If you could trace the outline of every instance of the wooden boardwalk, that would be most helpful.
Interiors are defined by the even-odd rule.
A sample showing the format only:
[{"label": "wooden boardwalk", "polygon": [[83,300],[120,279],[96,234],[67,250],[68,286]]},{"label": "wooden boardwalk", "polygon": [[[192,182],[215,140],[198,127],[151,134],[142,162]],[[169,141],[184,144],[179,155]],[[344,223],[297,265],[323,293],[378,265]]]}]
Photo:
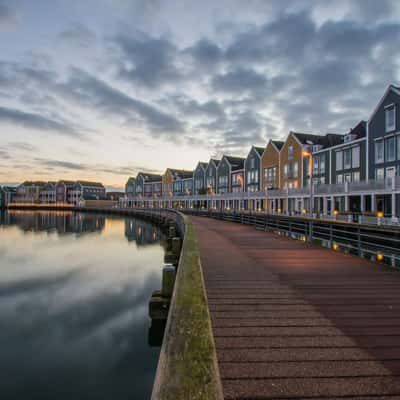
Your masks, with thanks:
[{"label": "wooden boardwalk", "polygon": [[303,398],[400,399],[400,273],[365,260],[260,231],[248,226],[201,217],[193,217],[198,240],[225,399],[256,399]]}]

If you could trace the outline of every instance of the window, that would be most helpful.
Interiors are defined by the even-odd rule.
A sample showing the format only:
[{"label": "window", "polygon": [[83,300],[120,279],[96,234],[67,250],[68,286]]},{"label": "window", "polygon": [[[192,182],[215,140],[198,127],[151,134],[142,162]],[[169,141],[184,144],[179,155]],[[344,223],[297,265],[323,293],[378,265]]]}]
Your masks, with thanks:
[{"label": "window", "polygon": [[344,169],[348,169],[351,168],[351,149],[348,149],[344,150]]},{"label": "window", "polygon": [[359,168],[360,166],[360,147],[358,146],[352,148],[352,168]]},{"label": "window", "polygon": [[342,184],[343,182],[343,176],[342,174],[338,174],[336,177],[336,183],[338,184]]},{"label": "window", "polygon": [[255,159],[253,158],[251,158],[250,163],[250,168],[254,169],[255,167]]},{"label": "window", "polygon": [[379,180],[384,179],[384,169],[382,168],[377,168],[376,171],[376,180]]},{"label": "window", "polygon": [[284,166],[284,177],[286,177],[287,179],[288,173],[288,166],[286,163]]},{"label": "window", "polygon": [[313,170],[313,174],[318,174],[319,170],[319,159],[320,161],[319,157],[314,157]]},{"label": "window", "polygon": [[396,168],[394,167],[388,167],[386,170],[386,176],[387,178],[391,178],[395,177],[396,173]]},{"label": "window", "polygon": [[288,160],[292,160],[293,158],[293,145],[289,145],[288,148]]},{"label": "window", "polygon": [[393,105],[391,105],[385,108],[385,122],[386,132],[389,132],[395,130],[395,106]]},{"label": "window", "polygon": [[319,172],[320,174],[324,174],[325,172],[325,155],[323,155],[320,157]]},{"label": "window", "polygon": [[293,177],[296,178],[298,177],[298,163],[297,161],[293,163]]},{"label": "window", "polygon": [[396,144],[396,139],[395,137],[391,137],[385,140],[386,147],[386,161],[395,161],[396,157],[396,148],[395,150]]},{"label": "window", "polygon": [[376,163],[380,163],[384,162],[384,152],[383,141],[381,140],[375,142],[375,161]]},{"label": "window", "polygon": [[360,172],[358,171],[354,172],[353,173],[353,182],[359,182],[360,180]]},{"label": "window", "polygon": [[398,135],[397,138],[397,159],[400,160],[400,135]]},{"label": "window", "polygon": [[339,171],[343,169],[343,152],[341,151],[337,151],[336,154],[336,170]]},{"label": "window", "polygon": [[347,173],[345,174],[344,175],[344,182],[348,182],[347,183],[351,182],[351,173]]}]

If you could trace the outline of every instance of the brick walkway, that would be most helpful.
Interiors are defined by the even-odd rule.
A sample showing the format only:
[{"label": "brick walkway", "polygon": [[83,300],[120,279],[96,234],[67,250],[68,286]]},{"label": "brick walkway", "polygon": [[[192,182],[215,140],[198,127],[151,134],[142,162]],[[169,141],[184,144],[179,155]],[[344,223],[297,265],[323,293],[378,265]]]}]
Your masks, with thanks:
[{"label": "brick walkway", "polygon": [[400,273],[361,259],[256,230],[252,227],[200,217],[193,217],[198,238],[225,399],[309,398],[400,399]]}]

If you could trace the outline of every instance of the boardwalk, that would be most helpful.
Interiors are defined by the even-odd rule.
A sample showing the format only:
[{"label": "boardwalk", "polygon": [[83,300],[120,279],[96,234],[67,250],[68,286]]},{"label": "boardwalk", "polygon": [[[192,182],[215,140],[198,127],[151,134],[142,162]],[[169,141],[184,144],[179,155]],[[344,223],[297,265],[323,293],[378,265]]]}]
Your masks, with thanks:
[{"label": "boardwalk", "polygon": [[198,238],[225,399],[329,398],[400,399],[400,273],[361,259],[256,230],[251,227],[199,217],[193,217]]}]

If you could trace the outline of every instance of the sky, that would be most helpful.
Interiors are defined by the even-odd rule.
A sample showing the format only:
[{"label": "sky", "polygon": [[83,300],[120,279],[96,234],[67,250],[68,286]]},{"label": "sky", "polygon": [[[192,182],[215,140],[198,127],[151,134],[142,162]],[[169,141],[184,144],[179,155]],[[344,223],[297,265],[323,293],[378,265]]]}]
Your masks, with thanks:
[{"label": "sky", "polygon": [[290,131],[314,133],[345,133],[362,119],[367,120],[389,84],[400,84],[400,2],[387,0],[332,1],[320,0],[217,0],[192,1],[188,0],[0,0],[0,184],[13,184],[27,180],[87,179],[101,181],[109,188],[121,189],[128,178],[140,171],[162,173],[167,167],[194,169],[197,163],[223,154],[245,156],[252,145],[265,146],[269,139],[284,139]]}]

